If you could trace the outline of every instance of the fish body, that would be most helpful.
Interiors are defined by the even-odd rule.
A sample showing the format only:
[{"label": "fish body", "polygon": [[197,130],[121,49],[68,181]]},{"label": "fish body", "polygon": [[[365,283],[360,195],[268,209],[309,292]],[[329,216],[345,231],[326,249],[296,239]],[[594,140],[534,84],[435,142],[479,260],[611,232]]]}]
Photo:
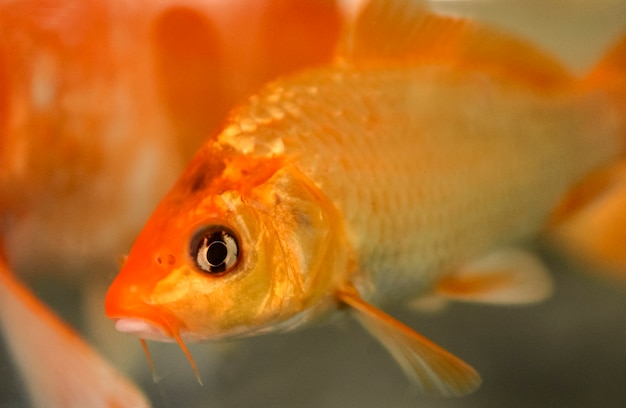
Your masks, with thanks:
[{"label": "fish body", "polygon": [[385,345],[421,390],[446,395],[464,395],[480,385],[479,375],[469,366],[373,306],[408,301],[431,292],[452,298],[500,303],[526,303],[544,298],[551,290],[541,263],[519,248],[543,230],[567,192],[592,173],[619,159],[624,149],[625,119],[620,94],[598,79],[575,80],[557,62],[521,42],[474,23],[430,14],[420,3],[372,1],[363,11],[345,38],[336,63],[274,81],[232,112],[223,130],[205,143],[169,194],[164,198],[138,237],[121,272],[111,286],[104,306],[119,330],[158,340],[175,340],[185,349],[183,340],[205,340],[286,330],[305,325],[345,307]]},{"label": "fish body", "polygon": [[610,99],[599,93],[581,93],[574,87],[547,93],[529,86],[514,86],[505,78],[486,78],[481,72],[459,74],[456,69],[427,65],[418,67],[330,68],[314,71],[269,86],[232,117],[229,127],[213,142],[212,151],[233,150],[238,156],[256,161],[281,159],[286,167],[293,167],[318,189],[340,213],[341,223],[332,226],[336,234],[343,232],[346,248],[358,266],[355,279],[363,280],[362,295],[378,302],[405,300],[428,289],[439,276],[496,249],[515,246],[537,236],[552,211],[575,182],[615,158],[623,150],[622,123],[613,119],[618,114]]}]

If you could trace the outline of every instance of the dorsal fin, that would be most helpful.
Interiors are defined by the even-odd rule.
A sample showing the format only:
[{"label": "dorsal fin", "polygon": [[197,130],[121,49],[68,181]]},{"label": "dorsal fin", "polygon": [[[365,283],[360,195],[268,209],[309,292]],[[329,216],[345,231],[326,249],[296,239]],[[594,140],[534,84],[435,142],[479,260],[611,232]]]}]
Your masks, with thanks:
[{"label": "dorsal fin", "polygon": [[543,88],[557,88],[571,81],[571,77],[567,70],[555,59],[534,47],[510,35],[500,32],[496,29],[471,20],[433,14],[423,2],[402,0],[371,0],[362,10],[345,35],[339,49],[339,57],[348,64],[403,62],[411,61],[451,65],[463,69],[482,70]]}]

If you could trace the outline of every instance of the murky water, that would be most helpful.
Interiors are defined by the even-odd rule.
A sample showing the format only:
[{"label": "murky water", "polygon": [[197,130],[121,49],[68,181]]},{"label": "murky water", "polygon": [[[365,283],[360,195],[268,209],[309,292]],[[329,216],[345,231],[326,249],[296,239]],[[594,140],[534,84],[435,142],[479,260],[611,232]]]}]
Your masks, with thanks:
[{"label": "murky water", "polygon": [[[443,313],[430,316],[395,310],[394,315],[472,364],[483,376],[484,384],[475,394],[461,399],[438,399],[418,395],[383,349],[353,322],[348,319],[287,335],[273,335],[228,343],[194,345],[191,350],[201,369],[204,386],[198,385],[185,358],[176,346],[150,343],[160,381],[154,383],[138,342],[115,332],[111,323],[87,324],[72,305],[82,303],[80,288],[51,282],[39,283],[40,293],[65,317],[84,330],[89,338],[133,377],[150,397],[155,407],[398,407],[626,407],[626,289],[600,279],[560,260],[548,259],[555,276],[556,295],[542,305],[520,308],[503,308],[455,304]],[[439,1],[436,6],[444,11],[474,16],[508,28],[541,44],[561,57],[577,72],[585,72],[626,26],[626,0],[470,0],[466,1]],[[0,407],[27,407],[22,385],[5,352],[0,355]],[[91,301],[95,311],[101,305],[102,293],[95,290]]]}]

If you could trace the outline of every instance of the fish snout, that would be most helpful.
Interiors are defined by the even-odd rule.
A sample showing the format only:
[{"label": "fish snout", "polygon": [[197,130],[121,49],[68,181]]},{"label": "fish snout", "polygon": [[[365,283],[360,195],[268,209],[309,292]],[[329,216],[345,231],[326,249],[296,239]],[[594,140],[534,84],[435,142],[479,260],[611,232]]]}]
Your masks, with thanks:
[{"label": "fish snout", "polygon": [[121,332],[133,334],[144,339],[163,341],[174,341],[175,333],[177,333],[180,326],[178,319],[155,305],[150,304],[143,299],[137,286],[133,285],[123,285],[118,281],[114,281],[109,290],[106,296],[105,303],[105,313],[107,317],[114,320],[116,329]]},{"label": "fish snout", "polygon": [[145,300],[148,297],[143,297],[137,285],[128,285],[117,278],[110,287],[105,300],[105,312],[108,317],[114,320],[116,329],[121,332],[133,334],[139,337],[145,352],[152,367],[151,358],[145,340],[152,340],[168,342],[175,342],[180,346],[190,363],[197,379],[202,384],[197,367],[187,347],[181,337],[180,330],[185,327],[178,318]]}]

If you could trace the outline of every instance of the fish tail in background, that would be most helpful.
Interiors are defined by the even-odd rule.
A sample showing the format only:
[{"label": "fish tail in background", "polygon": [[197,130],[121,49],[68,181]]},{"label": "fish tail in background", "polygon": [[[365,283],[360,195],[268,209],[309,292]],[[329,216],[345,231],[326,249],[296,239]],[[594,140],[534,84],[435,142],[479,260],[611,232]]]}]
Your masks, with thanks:
[{"label": "fish tail in background", "polygon": [[[251,4],[241,1],[222,2],[222,6],[214,7],[216,15],[202,13],[201,9],[188,6],[175,6],[165,10],[153,21],[152,44],[154,50],[157,85],[167,111],[170,115],[177,135],[177,144],[184,157],[189,158],[209,136],[216,132],[230,109],[267,81],[302,68],[329,62],[337,43],[343,18],[337,1],[331,0],[262,0]],[[220,18],[229,23],[218,22]],[[237,17],[229,17],[228,12]]]},{"label": "fish tail in background", "polygon": [[616,107],[613,114],[605,115],[613,124],[615,131],[621,133],[623,142],[621,154],[622,158],[611,166],[599,170],[575,186],[568,196],[554,212],[552,225],[557,225],[553,235],[558,246],[614,278],[626,284],[626,33],[607,53],[583,81],[585,89],[606,92]]},{"label": "fish tail in background", "polygon": [[150,407],[149,403],[139,390],[112,367],[17,280],[9,268],[5,255],[0,246],[0,325],[11,355],[20,371],[33,406],[54,408],[83,407],[101,408],[110,407]]},{"label": "fish tail in background", "polygon": [[625,141],[623,152],[626,157],[626,33],[623,33],[621,37],[605,55],[587,77],[586,82],[588,86],[604,89],[613,97],[618,106],[620,118],[622,134]]},{"label": "fish tail in background", "polygon": [[[590,73],[587,80],[599,84],[607,84],[613,86],[619,87],[621,92],[626,92],[626,32],[621,38],[609,51]],[[621,102],[626,108],[626,99]],[[620,96],[626,96],[623,94]]]}]

